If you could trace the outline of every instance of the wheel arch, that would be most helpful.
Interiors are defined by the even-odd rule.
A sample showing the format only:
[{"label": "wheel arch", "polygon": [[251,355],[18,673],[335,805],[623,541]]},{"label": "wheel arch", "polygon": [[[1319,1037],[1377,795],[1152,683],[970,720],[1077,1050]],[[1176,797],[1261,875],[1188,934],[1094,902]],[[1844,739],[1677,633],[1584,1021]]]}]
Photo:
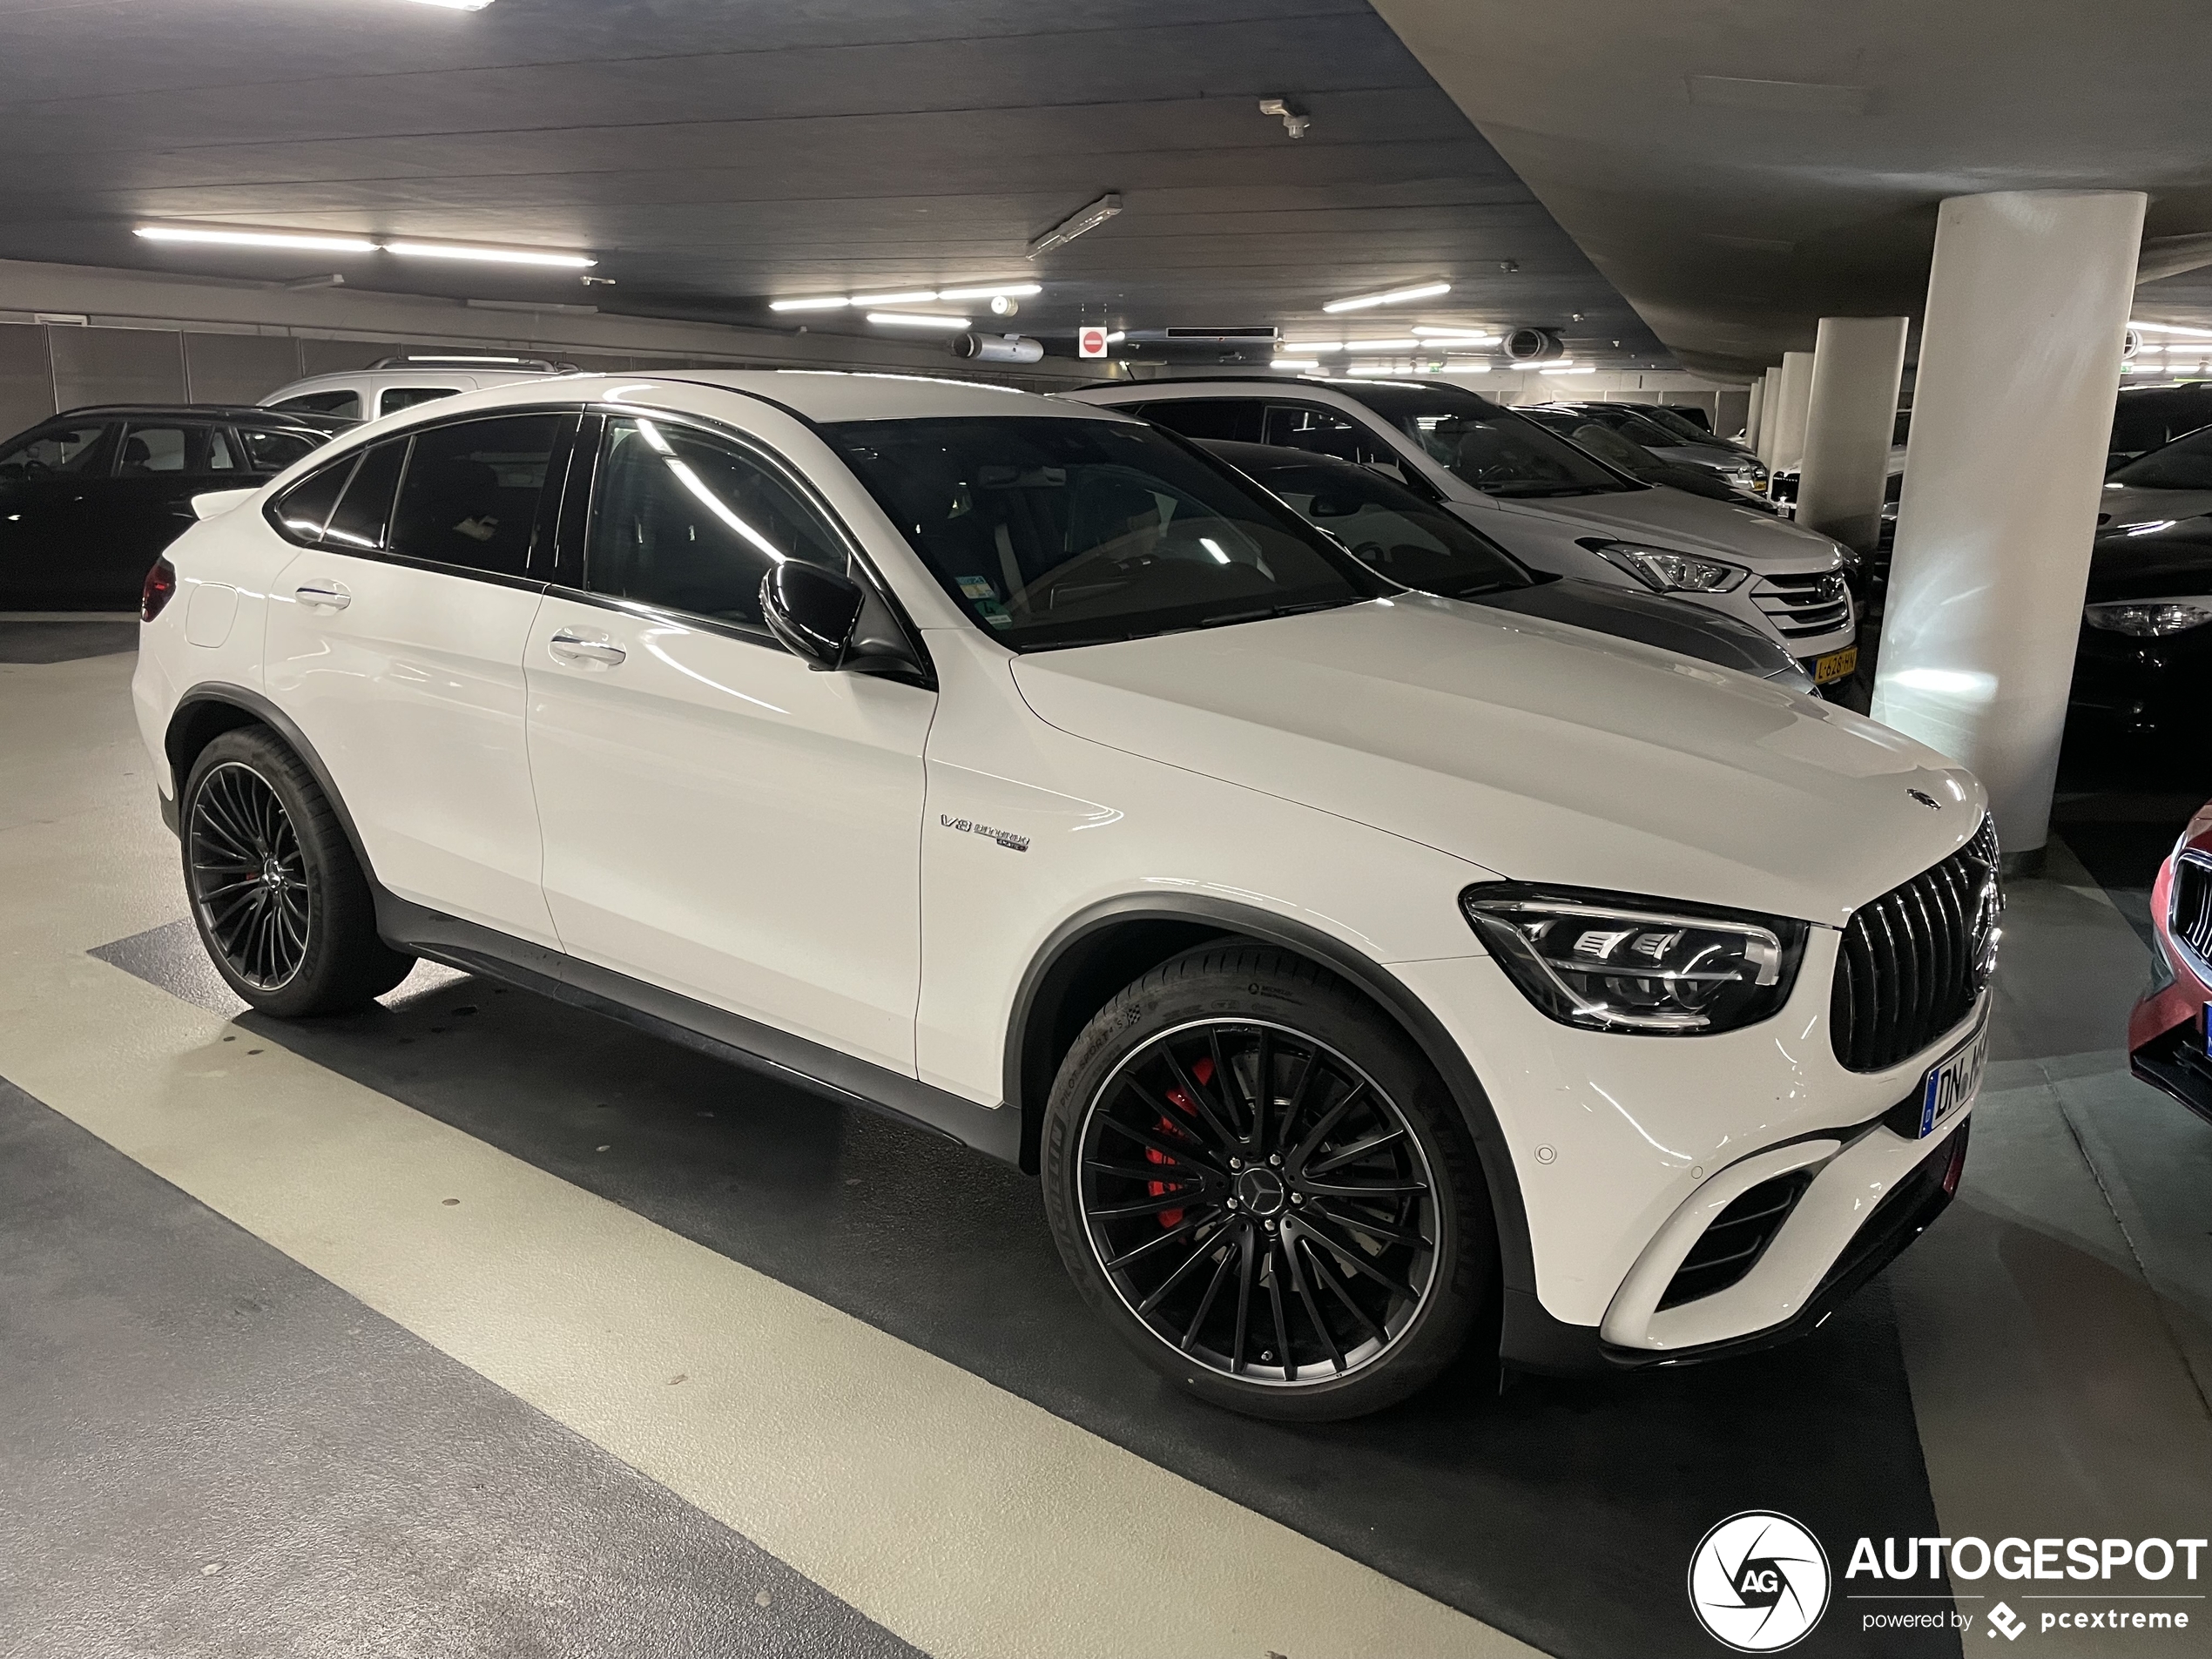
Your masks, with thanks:
[{"label": "wheel arch", "polygon": [[1389,971],[1331,934],[1271,913],[1200,895],[1146,895],[1101,901],[1069,918],[1049,938],[1022,979],[1009,1020],[1004,1062],[1004,1099],[1022,1114],[1022,1168],[1035,1174],[1042,1115],[1059,1063],[1084,1023],[1123,986],[1153,967],[1203,943],[1234,938],[1282,948],[1326,968],[1349,982],[1394,1022],[1442,1077],[1474,1142],[1496,1224],[1501,1271],[1507,1291],[1533,1291],[1534,1279],[1526,1211],[1508,1146],[1491,1103],[1462,1051],[1426,1006]]},{"label": "wheel arch", "polygon": [[319,753],[292,718],[263,695],[234,685],[210,682],[195,686],[181,698],[172,714],[164,735],[164,748],[171,770],[171,794],[165,816],[174,816],[172,830],[180,830],[184,786],[199,755],[222,733],[257,724],[269,728],[306,765],[334,812],[357,862],[374,894],[381,891],[364,845],[343,798]]}]

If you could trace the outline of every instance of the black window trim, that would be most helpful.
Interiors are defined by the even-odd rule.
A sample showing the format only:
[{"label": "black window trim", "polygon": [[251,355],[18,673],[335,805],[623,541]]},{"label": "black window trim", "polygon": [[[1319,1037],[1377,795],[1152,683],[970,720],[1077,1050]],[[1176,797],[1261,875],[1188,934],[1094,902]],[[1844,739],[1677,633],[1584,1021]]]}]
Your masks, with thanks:
[{"label": "black window trim", "polygon": [[[792,654],[767,629],[589,590],[588,537],[604,466],[606,423],[612,419],[645,417],[662,424],[689,427],[708,437],[732,442],[761,461],[822,516],[845,549],[853,570],[893,615],[921,669],[925,690],[936,691],[937,678],[920,630],[851,527],[799,469],[759,436],[695,412],[597,401],[583,407],[585,420],[597,419],[579,507],[560,516],[555,569],[559,574],[547,590],[563,598],[651,620],[663,619],[743,643]],[[757,400],[790,414],[770,398]],[[572,472],[563,494],[574,483]]]},{"label": "black window trim", "polygon": [[[537,415],[554,415],[562,421],[548,464],[548,485],[556,467],[562,469],[561,489],[541,489],[531,544],[533,550],[542,544],[552,550],[551,568],[556,575],[560,570],[557,535],[559,505],[565,496],[569,466],[583,406],[567,402],[525,405],[471,413],[449,419],[428,421],[387,438],[372,439],[328,460],[327,467],[347,466],[347,475],[333,503],[335,510],[365,455],[386,442],[406,442],[409,447],[398,488],[403,489],[407,466],[411,465],[413,441],[422,433],[481,421]],[[540,592],[555,584],[555,577],[519,576],[430,560],[397,551],[388,546],[374,549],[332,546],[320,540],[304,540],[286,528],[278,511],[281,501],[310,479],[320,475],[325,467],[317,465],[264,503],[263,518],[282,540],[302,550],[394,564],[399,567]]]}]

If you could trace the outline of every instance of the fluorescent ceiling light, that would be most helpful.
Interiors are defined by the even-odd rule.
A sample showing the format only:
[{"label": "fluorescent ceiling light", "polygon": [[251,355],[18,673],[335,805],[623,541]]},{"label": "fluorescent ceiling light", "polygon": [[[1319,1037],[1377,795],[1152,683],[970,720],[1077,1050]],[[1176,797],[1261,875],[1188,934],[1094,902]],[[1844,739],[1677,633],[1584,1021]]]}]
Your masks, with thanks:
[{"label": "fluorescent ceiling light", "polygon": [[1001,297],[1016,298],[1032,296],[1042,292],[1041,284],[1031,282],[1015,282],[939,291],[935,297],[943,300],[959,300]]},{"label": "fluorescent ceiling light", "polygon": [[419,3],[439,6],[442,8],[460,10],[473,11],[481,10],[491,3],[491,0],[419,0]]},{"label": "fluorescent ceiling light", "polygon": [[394,240],[382,245],[388,252],[406,257],[419,257],[577,269],[593,267],[598,261],[581,254],[531,250],[498,248]]},{"label": "fluorescent ceiling light", "polygon": [[1416,339],[1363,340],[1347,342],[1344,348],[1352,352],[1408,350],[1420,347],[1423,342]]},{"label": "fluorescent ceiling light", "polygon": [[1275,369],[1308,370],[1318,368],[1318,360],[1285,357],[1271,360],[1270,367]]},{"label": "fluorescent ceiling light", "polygon": [[1106,343],[1109,345],[1119,343],[1126,339],[1126,331],[1116,330],[1109,332],[1105,337]]},{"label": "fluorescent ceiling light", "polygon": [[1416,326],[1408,332],[1422,339],[1443,341],[1482,344],[1497,344],[1503,338],[1496,334],[1476,330],[1444,328]]},{"label": "fluorescent ceiling light", "polygon": [[1033,260],[1072,240],[1119,213],[1123,210],[1119,193],[1109,192],[1082,209],[1032,242],[1027,250],[1027,257]]},{"label": "fluorescent ceiling light", "polygon": [[154,241],[297,249],[304,251],[374,253],[379,244],[359,237],[287,232],[221,229],[210,227],[143,226],[135,228],[136,236]]},{"label": "fluorescent ceiling light", "polygon": [[1448,282],[1435,282],[1371,294],[1352,297],[1327,303],[1321,307],[1325,313],[1332,314],[1435,296],[1451,291]]},{"label": "fluorescent ceiling light", "polygon": [[2212,329],[2209,329],[2168,324],[2141,321],[2132,321],[2127,326],[2139,332],[2175,334],[2202,339],[2212,339]]},{"label": "fluorescent ceiling light", "polygon": [[966,330],[972,325],[969,318],[922,314],[870,312],[866,319],[872,325]]},{"label": "fluorescent ceiling light", "polygon": [[1439,372],[1455,374],[1481,374],[1492,372],[1492,365],[1487,364],[1447,364]]},{"label": "fluorescent ceiling light", "polygon": [[934,301],[941,297],[935,290],[918,290],[853,295],[849,302],[856,307],[921,303]]},{"label": "fluorescent ceiling light", "polygon": [[826,296],[771,301],[769,308],[777,312],[842,308],[853,303],[849,299],[840,296],[833,297]]},{"label": "fluorescent ceiling light", "polygon": [[1285,341],[1278,342],[1281,348],[1294,351],[1333,352],[1345,349],[1345,343],[1341,339],[1320,341],[1312,340]]}]

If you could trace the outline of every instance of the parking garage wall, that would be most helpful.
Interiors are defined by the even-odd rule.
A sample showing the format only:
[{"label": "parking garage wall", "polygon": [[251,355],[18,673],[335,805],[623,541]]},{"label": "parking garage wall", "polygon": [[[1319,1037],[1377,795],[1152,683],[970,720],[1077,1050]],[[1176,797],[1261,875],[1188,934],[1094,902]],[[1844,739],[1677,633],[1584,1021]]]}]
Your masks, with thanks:
[{"label": "parking garage wall", "polygon": [[275,285],[182,279],[104,269],[0,261],[0,440],[63,409],[114,401],[250,403],[302,375],[365,368],[381,358],[417,352],[513,354],[617,373],[694,368],[810,368],[945,375],[1051,391],[1097,379],[1093,366],[1050,361],[1028,372],[972,368],[937,344],[627,315],[582,307],[509,307],[349,290],[287,291]]}]

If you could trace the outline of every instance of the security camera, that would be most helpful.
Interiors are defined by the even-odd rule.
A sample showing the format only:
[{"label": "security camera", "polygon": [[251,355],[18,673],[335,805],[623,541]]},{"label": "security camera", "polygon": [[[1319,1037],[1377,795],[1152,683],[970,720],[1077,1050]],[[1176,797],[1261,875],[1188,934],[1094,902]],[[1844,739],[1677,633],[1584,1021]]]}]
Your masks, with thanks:
[{"label": "security camera", "polygon": [[1299,105],[1290,100],[1279,98],[1260,99],[1258,107],[1261,113],[1281,118],[1287,135],[1293,139],[1303,137],[1311,125],[1311,118]]}]

